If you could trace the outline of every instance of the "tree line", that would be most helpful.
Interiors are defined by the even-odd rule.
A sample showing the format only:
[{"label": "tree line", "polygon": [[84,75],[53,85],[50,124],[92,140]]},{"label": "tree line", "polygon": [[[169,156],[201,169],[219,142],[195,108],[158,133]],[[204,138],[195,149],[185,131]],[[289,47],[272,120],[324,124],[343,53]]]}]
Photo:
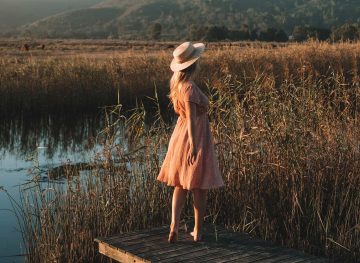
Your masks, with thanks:
[{"label": "tree line", "polygon": [[[201,41],[199,40],[208,41],[253,41],[278,42],[296,41],[299,42],[310,40],[329,41],[335,42],[342,41],[355,41],[360,40],[360,25],[356,23],[353,24],[349,23],[332,29],[304,26],[295,26],[291,34],[288,35],[283,29],[271,28],[273,27],[258,29],[260,28],[251,29],[246,25],[242,25],[239,29],[235,30],[229,29],[225,26],[207,26],[191,24],[187,30],[189,39],[193,41]],[[161,39],[162,26],[158,23],[154,23],[150,31],[150,38],[157,40]]]}]

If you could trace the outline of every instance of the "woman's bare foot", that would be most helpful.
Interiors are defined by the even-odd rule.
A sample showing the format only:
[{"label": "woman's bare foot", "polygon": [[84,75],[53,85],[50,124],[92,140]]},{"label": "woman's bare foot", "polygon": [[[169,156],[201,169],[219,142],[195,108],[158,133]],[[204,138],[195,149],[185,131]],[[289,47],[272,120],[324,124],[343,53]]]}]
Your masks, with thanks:
[{"label": "woman's bare foot", "polygon": [[168,241],[170,243],[175,243],[178,239],[178,233],[176,232],[171,231],[169,234]]},{"label": "woman's bare foot", "polygon": [[176,224],[172,222],[171,222],[170,226],[170,230],[168,238],[168,242],[171,243],[173,243],[177,241],[178,239],[178,226],[179,228],[178,224]]},{"label": "woman's bare foot", "polygon": [[200,232],[196,232],[195,230],[191,232],[190,231],[190,235],[194,237],[194,241],[198,242],[196,241],[201,241],[202,239],[202,233]]}]

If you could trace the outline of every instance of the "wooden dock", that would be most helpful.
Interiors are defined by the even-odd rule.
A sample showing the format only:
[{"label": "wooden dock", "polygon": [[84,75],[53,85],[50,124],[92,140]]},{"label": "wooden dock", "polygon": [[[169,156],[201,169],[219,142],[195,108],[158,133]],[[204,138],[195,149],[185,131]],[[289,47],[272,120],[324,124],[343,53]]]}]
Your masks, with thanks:
[{"label": "wooden dock", "polygon": [[125,263],[144,262],[194,262],[198,263],[203,262],[240,262],[238,263],[247,262],[268,263],[272,262],[287,263],[316,263],[329,262],[325,259],[310,255],[296,250],[274,245],[270,242],[252,238],[247,234],[228,230],[223,227],[215,226],[211,224],[205,224],[204,228],[203,241],[194,243],[193,238],[190,234],[193,228],[193,224],[187,223],[182,225],[179,230],[179,237],[178,242],[170,245],[167,241],[169,230],[169,225],[140,231],[131,232],[103,238],[96,238],[95,240],[98,244],[100,253],[114,260]]}]

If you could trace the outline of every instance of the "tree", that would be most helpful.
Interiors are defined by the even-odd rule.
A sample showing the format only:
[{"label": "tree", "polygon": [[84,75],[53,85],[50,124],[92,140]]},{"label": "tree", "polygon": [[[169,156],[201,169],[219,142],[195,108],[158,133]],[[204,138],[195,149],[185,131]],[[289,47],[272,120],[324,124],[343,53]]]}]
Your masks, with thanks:
[{"label": "tree", "polygon": [[276,32],[274,41],[279,42],[287,42],[289,40],[288,36],[285,32],[284,30],[280,29],[281,30],[277,30],[277,32]]},{"label": "tree", "polygon": [[320,28],[316,28],[315,33],[316,31],[316,38],[321,41],[325,41],[329,39],[331,36],[331,31],[330,29]]},{"label": "tree", "polygon": [[250,34],[248,30],[229,30],[228,33],[228,37],[229,39],[234,41],[245,40],[250,40]]},{"label": "tree", "polygon": [[208,41],[218,41],[226,39],[228,36],[228,29],[224,26],[220,27],[218,26],[213,26],[209,27],[206,33],[205,39]]},{"label": "tree", "polygon": [[257,40],[259,37],[259,31],[256,27],[256,29],[253,29],[250,33],[250,40],[253,41]]},{"label": "tree", "polygon": [[277,32],[277,29],[273,28],[266,28],[261,30],[258,38],[260,41],[266,41],[268,42],[275,41],[275,37]]},{"label": "tree", "polygon": [[151,38],[155,40],[159,40],[161,36],[162,30],[162,25],[160,23],[157,23],[153,24],[153,25],[151,29]]}]

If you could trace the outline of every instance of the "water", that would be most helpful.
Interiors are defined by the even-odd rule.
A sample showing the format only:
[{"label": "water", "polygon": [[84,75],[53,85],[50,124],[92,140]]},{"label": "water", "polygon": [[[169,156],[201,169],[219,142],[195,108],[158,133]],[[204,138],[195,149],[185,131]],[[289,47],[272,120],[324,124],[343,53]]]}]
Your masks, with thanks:
[{"label": "water", "polygon": [[[21,258],[17,257],[9,257],[16,255],[21,254],[21,235],[17,228],[15,215],[11,212],[12,208],[10,201],[4,191],[0,191],[0,196],[0,258],[0,262],[20,262]],[[18,187],[15,186],[22,183],[27,179],[26,171],[26,167],[29,167],[29,164],[22,160],[18,160],[11,155],[7,154],[0,160],[0,186],[4,187],[8,192],[12,196],[18,201]]]},{"label": "water", "polygon": [[46,122],[36,125],[23,123],[10,130],[8,125],[1,125],[6,128],[0,132],[0,188],[5,189],[0,191],[0,263],[17,262],[23,262],[24,258],[20,255],[24,252],[21,235],[17,223],[17,219],[8,196],[4,190],[17,202],[19,202],[20,194],[20,185],[25,183],[31,180],[31,174],[29,170],[35,165],[40,167],[43,172],[42,174],[45,184],[47,179],[46,174],[47,169],[59,166],[64,163],[88,162],[93,156],[95,145],[89,138],[93,138],[100,131],[101,123],[90,121],[86,118],[80,118],[76,123],[72,122],[69,124],[63,123],[55,126],[52,119],[52,126]]}]

